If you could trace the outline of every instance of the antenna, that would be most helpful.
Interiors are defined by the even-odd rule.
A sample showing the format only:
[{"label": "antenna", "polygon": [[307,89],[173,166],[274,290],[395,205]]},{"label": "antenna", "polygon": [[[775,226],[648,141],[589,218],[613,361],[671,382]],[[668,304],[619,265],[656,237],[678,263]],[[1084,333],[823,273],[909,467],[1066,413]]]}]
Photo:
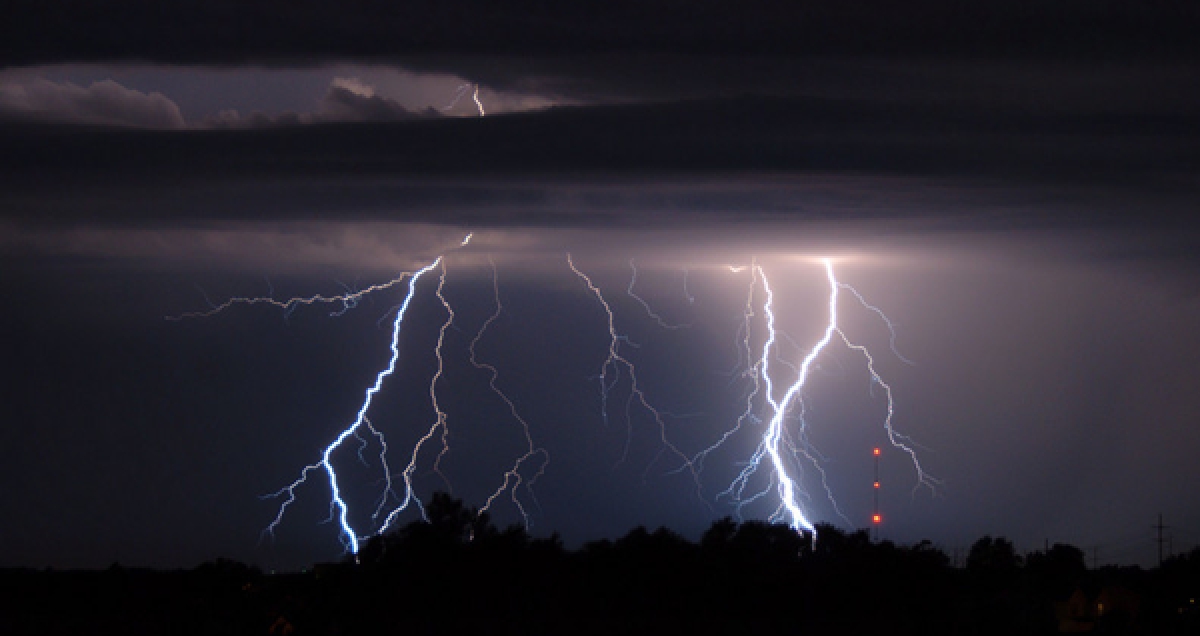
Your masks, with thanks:
[{"label": "antenna", "polygon": [[875,541],[879,541],[879,529],[882,519],[879,508],[880,477],[879,466],[881,450],[878,446],[873,449],[874,469],[873,492],[873,510],[871,518]]},{"label": "antenna", "polygon": [[1158,565],[1161,569],[1163,562],[1163,544],[1167,541],[1163,536],[1163,530],[1169,527],[1163,524],[1162,515],[1160,512],[1158,515],[1158,523],[1153,528],[1157,530],[1157,536],[1156,541],[1158,548]]}]

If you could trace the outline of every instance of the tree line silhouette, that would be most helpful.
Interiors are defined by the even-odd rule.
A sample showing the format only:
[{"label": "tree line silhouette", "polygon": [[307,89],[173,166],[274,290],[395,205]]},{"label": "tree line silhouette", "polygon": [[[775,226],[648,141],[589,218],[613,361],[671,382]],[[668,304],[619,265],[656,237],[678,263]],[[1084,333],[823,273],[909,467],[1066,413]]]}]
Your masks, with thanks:
[{"label": "tree line silhouette", "polygon": [[872,540],[866,530],[847,532],[826,524],[818,526],[817,539],[781,525],[719,519],[694,543],[667,529],[635,528],[619,539],[594,541],[569,551],[557,535],[535,539],[522,526],[496,527],[490,519],[446,494],[436,494],[426,507],[428,522],[414,522],[366,542],[358,555],[304,572],[270,576],[243,564],[221,559],[190,571],[160,572],[113,567],[103,572],[3,571],[0,590],[9,609],[0,613],[0,633],[255,634],[462,633],[577,634],[785,632],[811,634],[1046,634],[1067,631],[1144,634],[1198,633],[1196,597],[1200,590],[1200,548],[1170,560],[1160,568],[1112,567],[1088,570],[1082,550],[1062,543],[1022,557],[1007,538],[982,537],[970,548],[964,568],[954,567],[945,553],[927,540],[908,546]]}]

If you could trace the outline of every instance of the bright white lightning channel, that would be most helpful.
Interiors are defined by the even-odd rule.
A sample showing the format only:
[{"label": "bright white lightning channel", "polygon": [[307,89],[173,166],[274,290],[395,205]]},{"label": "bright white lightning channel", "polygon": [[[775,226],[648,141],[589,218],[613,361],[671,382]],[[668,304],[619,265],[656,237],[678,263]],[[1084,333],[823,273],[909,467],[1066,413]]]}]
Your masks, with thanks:
[{"label": "bright white lightning channel", "polygon": [[[404,318],[415,294],[417,283],[423,275],[442,266],[437,295],[450,315],[439,333],[437,354],[441,363],[441,346],[445,331],[455,315],[442,294],[445,277],[443,257],[439,257],[418,270],[356,292],[335,296],[316,295],[280,301],[270,297],[235,297],[204,312],[191,312],[166,318],[172,320],[208,317],[239,304],[252,305],[264,304],[278,307],[289,313],[298,306],[322,304],[341,304],[342,309],[331,314],[337,316],[354,307],[363,296],[399,285],[408,277],[408,291],[394,317],[390,347],[391,355],[385,368],[377,374],[374,384],[368,388],[355,420],[335,437],[334,441],[324,448],[320,460],[303,468],[298,478],[286,486],[264,498],[283,498],[276,515],[263,531],[264,536],[272,536],[290,506],[296,499],[296,490],[307,481],[312,471],[325,470],[331,489],[330,518],[338,521],[340,530],[339,537],[345,548],[352,553],[358,553],[361,538],[350,523],[348,505],[342,497],[339,479],[331,457],[351,436],[359,441],[358,457],[365,463],[362,453],[366,443],[362,435],[363,427],[376,438],[381,448],[379,456],[384,476],[385,485],[372,518],[378,518],[392,496],[399,497],[393,487],[391,470],[387,460],[388,446],[383,433],[373,426],[367,415],[374,397],[381,391],[385,379],[394,373],[399,357],[399,339]],[[430,394],[438,418],[430,432],[413,450],[414,460],[404,472],[405,492],[399,505],[387,517],[379,532],[384,531],[399,512],[416,499],[411,481],[412,465],[421,446],[438,426],[445,426],[445,415],[438,406],[435,388],[439,376],[435,375],[430,387]],[[468,232],[458,247],[467,247],[473,235]]]},{"label": "bright white lightning channel", "polygon": [[[763,303],[767,336],[757,360],[747,372],[754,381],[754,388],[747,399],[747,408],[734,427],[715,444],[701,453],[698,459],[712,452],[749,420],[756,420],[752,414],[754,398],[761,391],[769,408],[767,423],[756,451],[723,494],[733,497],[740,507],[764,496],[767,490],[747,494],[748,485],[765,460],[770,461],[771,481],[777,489],[779,504],[771,520],[785,521],[794,529],[815,532],[815,526],[801,507],[799,496],[802,491],[788,469],[783,453],[786,447],[812,464],[818,473],[827,496],[840,516],[845,517],[838,508],[819,460],[809,448],[806,439],[802,394],[814,363],[836,335],[851,349],[864,355],[871,380],[882,387],[887,397],[887,412],[883,425],[891,445],[908,455],[917,474],[917,488],[924,486],[932,489],[940,483],[924,471],[914,450],[893,428],[894,403],[891,388],[876,371],[873,358],[865,346],[853,343],[840,328],[838,320],[839,289],[847,289],[865,307],[882,318],[894,337],[893,325],[879,309],[867,303],[860,293],[836,279],[831,261],[825,260],[823,264],[829,285],[828,320],[821,337],[794,370],[796,376],[781,398],[776,398],[776,389],[771,367],[772,353],[779,335],[773,305],[773,294],[767,275],[759,264],[751,264],[751,297],[747,300],[745,347],[749,348],[749,318],[752,314],[751,304],[754,281],[761,280],[766,299]],[[800,429],[795,435],[801,443],[797,444],[788,438],[785,423],[791,412],[799,412]],[[731,271],[742,271],[731,267]]]},{"label": "bright white lightning channel", "polygon": [[472,96],[473,100],[477,107],[478,112],[480,117],[484,117],[486,114],[484,107],[480,99],[479,94],[479,86],[480,85],[476,84]]},{"label": "bright white lightning channel", "polygon": [[[375,382],[367,391],[363,402],[354,421],[335,438],[324,450],[320,461],[305,467],[298,479],[270,496],[275,497],[287,495],[276,516],[264,531],[272,536],[290,504],[295,501],[295,490],[306,481],[310,472],[319,469],[324,469],[328,477],[331,490],[331,507],[340,526],[342,542],[351,553],[357,554],[361,538],[350,524],[348,505],[342,498],[337,474],[331,460],[332,454],[349,438],[355,435],[366,419],[366,415],[376,394],[381,390],[384,380],[394,372],[399,356],[399,339],[405,314],[415,293],[417,283],[421,276],[439,266],[443,262],[440,256],[432,262],[409,276],[409,289],[394,319],[390,348],[392,353],[385,368],[377,374]],[[385,471],[389,476],[384,498],[391,489],[390,472],[385,465]],[[407,486],[404,504],[411,498],[411,485]]]}]

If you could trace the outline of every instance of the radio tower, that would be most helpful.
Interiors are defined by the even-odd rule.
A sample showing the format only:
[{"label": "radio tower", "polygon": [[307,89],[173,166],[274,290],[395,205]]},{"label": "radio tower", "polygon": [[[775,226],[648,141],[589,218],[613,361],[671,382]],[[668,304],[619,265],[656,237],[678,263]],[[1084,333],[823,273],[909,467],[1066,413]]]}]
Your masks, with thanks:
[{"label": "radio tower", "polygon": [[879,529],[882,519],[879,509],[880,475],[879,470],[879,462],[881,454],[881,450],[878,446],[873,449],[874,467],[873,496],[873,511],[871,519],[875,542],[879,540]]}]

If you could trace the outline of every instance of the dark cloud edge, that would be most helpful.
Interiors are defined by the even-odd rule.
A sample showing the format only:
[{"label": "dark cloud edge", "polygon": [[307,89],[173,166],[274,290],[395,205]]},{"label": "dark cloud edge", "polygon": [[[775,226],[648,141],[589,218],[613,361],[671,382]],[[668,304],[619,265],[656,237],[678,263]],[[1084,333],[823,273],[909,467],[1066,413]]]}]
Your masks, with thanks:
[{"label": "dark cloud edge", "polygon": [[1055,57],[1196,57],[1200,50],[1200,5],[1186,0],[1135,1],[1131,0],[978,0],[974,2],[863,0],[840,2],[757,0],[733,3],[714,0],[690,2],[631,0],[585,0],[567,3],[498,3],[482,0],[395,2],[391,0],[362,0],[349,7],[317,0],[288,1],[186,0],[164,4],[150,0],[127,0],[99,3],[65,0],[15,0],[6,9],[6,18],[0,25],[0,66],[97,61],[131,61],[170,64],[309,64],[331,59],[386,60],[399,56],[454,54],[536,56],[629,52],[646,53],[792,55],[835,54]]},{"label": "dark cloud edge", "polygon": [[558,108],[539,112],[482,118],[439,118],[392,122],[340,123],[241,130],[154,131],[13,121],[0,124],[0,182],[10,197],[61,192],[75,188],[115,188],[230,183],[342,180],[363,183],[378,181],[642,181],[772,174],[867,174],[908,177],[997,179],[1015,184],[1132,187],[1164,194],[1195,192],[1200,164],[1200,119],[1194,116],[1119,114],[1065,117],[1051,113],[976,114],[924,104],[901,105],[814,98],[744,98]]}]

